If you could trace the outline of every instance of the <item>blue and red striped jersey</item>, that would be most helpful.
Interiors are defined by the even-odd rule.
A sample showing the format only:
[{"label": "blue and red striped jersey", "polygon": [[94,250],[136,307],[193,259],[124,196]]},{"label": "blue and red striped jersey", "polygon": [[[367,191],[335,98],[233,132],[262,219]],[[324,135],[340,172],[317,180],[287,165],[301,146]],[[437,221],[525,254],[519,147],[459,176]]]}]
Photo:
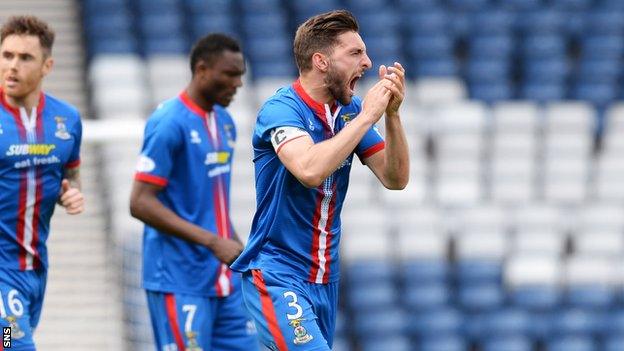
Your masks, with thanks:
[{"label": "blue and red striped jersey", "polygon": [[37,107],[31,111],[22,108],[14,108],[7,103],[4,93],[0,89],[0,267],[19,270],[46,269],[48,264],[46,242],[49,234],[50,220],[60,193],[61,183],[66,169],[76,167],[80,164],[80,148],[82,129],[79,113],[74,107],[49,95],[42,93]]},{"label": "blue and red striped jersey", "polygon": [[[155,184],[164,187],[157,196],[161,202],[180,217],[224,238],[231,238],[233,230],[229,215],[229,195],[231,164],[236,134],[234,122],[226,110],[216,104],[211,112],[200,109],[184,92],[179,96],[162,103],[153,113],[146,123],[144,141],[135,179],[139,181]],[[146,289],[165,292],[194,294],[204,296],[228,296],[232,289],[231,270],[217,260],[209,249],[201,245],[191,243],[145,225],[143,247],[143,284]]]},{"label": "blue and red striped jersey", "polygon": [[[300,133],[307,133],[316,144],[332,137],[361,112],[361,99],[355,96],[349,105],[337,105],[332,108],[314,101],[303,89],[297,80],[293,85],[281,89],[265,103],[259,112],[253,137],[257,206],[248,243],[240,257],[233,263],[232,269],[243,272],[254,268],[294,275],[310,282],[319,283],[336,282],[339,277],[340,214],[348,187],[350,167],[355,153],[362,160],[383,149],[385,145],[383,139],[374,127],[367,132],[354,151],[331,176],[326,179],[320,187],[312,189],[306,188],[286,169],[277,156],[280,146],[298,137]],[[292,133],[286,130],[295,128],[299,131]]]}]

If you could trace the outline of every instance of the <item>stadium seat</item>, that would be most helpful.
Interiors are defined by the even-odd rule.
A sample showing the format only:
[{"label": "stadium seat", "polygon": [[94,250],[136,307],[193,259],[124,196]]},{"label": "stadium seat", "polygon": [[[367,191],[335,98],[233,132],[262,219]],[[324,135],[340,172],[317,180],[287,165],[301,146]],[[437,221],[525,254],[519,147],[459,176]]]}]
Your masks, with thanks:
[{"label": "stadium seat", "polygon": [[623,350],[624,348],[624,336],[620,335],[616,335],[614,336],[606,337],[604,341],[604,346],[602,350],[605,351],[616,351]]},{"label": "stadium seat", "polygon": [[450,0],[449,3],[454,10],[466,11],[466,10],[470,11],[482,9],[490,5],[490,0]]},{"label": "stadium seat", "polygon": [[485,333],[484,337],[488,339],[497,336],[523,336],[528,335],[530,329],[531,321],[529,313],[523,310],[515,308],[504,308],[502,309],[489,312],[484,314],[483,324]]},{"label": "stadium seat", "polygon": [[[570,336],[591,336],[604,329],[605,317],[603,313],[594,311],[574,308],[570,308],[568,309],[563,309],[553,314],[553,335]],[[566,350],[564,348],[560,350]]]},{"label": "stadium seat", "polygon": [[534,11],[518,16],[518,26],[521,31],[525,33],[557,34],[564,32],[565,13],[552,9],[545,9],[543,8],[538,10]]},{"label": "stadium seat", "polygon": [[[461,284],[492,284],[501,282],[502,272],[502,263],[495,259],[488,259],[488,257],[483,257],[475,256],[470,259],[460,259],[456,264],[456,277]],[[499,244],[494,245],[499,247]],[[482,245],[486,245],[483,242]]]},{"label": "stadium seat", "polygon": [[426,77],[453,77],[457,75],[459,70],[457,61],[453,58],[443,58],[435,59],[430,59],[424,60],[417,60],[415,64],[415,76],[419,78]]},{"label": "stadium seat", "polygon": [[446,260],[446,256],[430,259],[419,259],[407,260],[401,263],[400,268],[400,274],[406,286],[412,285],[432,283],[444,283],[448,281],[450,274],[450,263]]},{"label": "stadium seat", "polygon": [[581,42],[582,60],[589,59],[607,60],[610,59],[620,59],[624,51],[624,44],[619,35],[590,35],[584,37]]},{"label": "stadium seat", "polygon": [[423,338],[430,336],[436,336],[450,334],[456,334],[460,332],[463,322],[463,316],[461,312],[453,308],[442,308],[440,309],[433,309],[421,312],[411,316],[408,322],[408,328],[411,335]]},{"label": "stadium seat", "polygon": [[616,99],[619,91],[617,85],[610,82],[603,83],[580,82],[573,89],[573,97],[577,99],[588,101],[599,107],[605,107]]},{"label": "stadium seat", "polygon": [[501,288],[500,282],[490,283],[473,283],[467,282],[458,286],[458,295],[457,299],[459,304],[463,310],[474,311],[489,311],[501,307],[505,301],[505,296],[504,292]]},{"label": "stadium seat", "polygon": [[453,41],[447,34],[439,34],[437,35],[424,35],[412,36],[407,45],[407,52],[414,57],[420,59],[451,58],[453,54]]},{"label": "stadium seat", "polygon": [[497,59],[503,59],[508,60],[514,52],[516,46],[513,37],[509,35],[499,34],[487,34],[483,35],[472,36],[469,40],[469,53],[471,61],[478,57],[484,61],[493,61]]},{"label": "stadium seat", "polygon": [[203,0],[183,0],[184,4],[188,10],[189,13],[200,16],[207,16],[211,17],[216,16],[227,16],[231,13],[233,5],[232,1],[226,0],[211,0],[210,2]]},{"label": "stadium seat", "polygon": [[445,334],[439,335],[425,337],[420,340],[419,345],[419,350],[424,351],[463,351],[467,349],[468,345],[465,339],[459,334]]},{"label": "stadium seat", "polygon": [[257,40],[261,41],[266,38],[270,38],[276,36],[287,36],[286,32],[287,26],[287,19],[282,12],[277,11],[269,14],[259,13],[261,14],[251,13],[244,15],[241,19],[241,23],[244,35],[249,40]]},{"label": "stadium seat", "polygon": [[444,282],[433,282],[429,283],[425,282],[413,282],[408,285],[406,285],[404,295],[404,306],[415,313],[419,313],[419,311],[440,308],[449,305],[452,300],[452,289]]},{"label": "stadium seat", "polygon": [[[466,76],[469,82],[473,84],[478,83],[491,83],[499,85],[505,84],[509,85],[508,81],[511,73],[510,66],[510,62],[505,59],[472,59],[467,62],[466,72]],[[508,87],[507,90],[511,90]]]},{"label": "stadium seat", "polygon": [[348,280],[350,288],[357,289],[379,284],[393,284],[395,277],[395,268],[393,262],[382,260],[355,260],[357,261],[347,262],[346,267],[346,279]]},{"label": "stadium seat", "polygon": [[369,311],[381,311],[396,305],[395,304],[399,301],[396,289],[393,284],[388,283],[386,284],[379,284],[366,287],[368,288],[353,289],[348,291],[348,295],[347,302],[352,311],[362,312]]},{"label": "stadium seat", "polygon": [[564,84],[552,83],[547,84],[543,83],[537,83],[527,82],[529,83],[522,84],[520,88],[520,98],[529,100],[533,100],[537,102],[543,103],[557,101],[564,99],[566,95],[566,88]]},{"label": "stadium seat", "polygon": [[438,4],[438,0],[397,0],[397,4],[401,12],[411,11],[418,10],[435,8]]},{"label": "stadium seat", "polygon": [[243,13],[248,14],[254,13],[259,14],[269,14],[275,11],[279,11],[281,9],[282,5],[280,0],[247,0],[238,2]]},{"label": "stadium seat", "polygon": [[547,59],[564,58],[566,54],[566,43],[564,38],[560,35],[548,34],[534,34],[526,36],[522,44],[521,50],[523,57],[536,59],[539,58]]},{"label": "stadium seat", "polygon": [[483,351],[533,351],[533,345],[532,341],[528,338],[520,335],[511,335],[513,336],[495,337],[491,338],[484,342],[483,343]]},{"label": "stadium seat", "polygon": [[[391,7],[384,6],[384,8],[370,13],[360,14],[358,17],[358,21],[360,25],[360,33],[362,37],[367,38],[374,35],[377,36],[384,36],[390,40],[394,37],[398,36],[398,31],[401,23],[397,19],[399,17],[397,12]],[[368,49],[369,46],[368,41],[365,40]]]},{"label": "stadium seat", "polygon": [[593,0],[554,0],[552,3],[555,8],[567,10],[578,10],[585,9],[589,8],[592,4]]},{"label": "stadium seat", "polygon": [[507,35],[513,32],[516,19],[516,13],[499,8],[492,7],[492,8],[477,11],[470,13],[468,18],[470,22],[469,29],[469,36],[476,35],[490,35],[494,34],[501,35]]},{"label": "stadium seat", "polygon": [[367,344],[374,340],[383,339],[389,335],[404,335],[408,322],[406,314],[402,310],[397,307],[388,307],[390,308],[371,311],[356,309],[354,312],[354,319],[351,327],[356,337],[360,340],[362,344]]},{"label": "stadium seat", "polygon": [[191,36],[194,41],[212,32],[222,32],[236,37],[237,33],[235,29],[233,18],[229,15],[213,14],[197,14],[194,15],[190,24],[191,28]]},{"label": "stadium seat", "polygon": [[393,336],[386,336],[377,340],[373,340],[363,345],[362,351],[392,350],[401,351],[411,351],[411,344],[408,338],[401,336],[395,335]]},{"label": "stadium seat", "polygon": [[471,84],[471,90],[470,98],[490,103],[494,103],[500,101],[506,101],[511,100],[514,96],[514,92],[511,84],[507,82],[500,82],[494,83],[490,82],[481,83]]},{"label": "stadium seat", "polygon": [[595,9],[597,10],[591,11],[587,14],[586,27],[586,32],[591,34],[612,35],[617,35],[621,36],[624,32],[624,12],[620,11],[614,11],[611,9]]},{"label": "stadium seat", "polygon": [[511,289],[508,294],[512,305],[524,309],[531,311],[551,311],[560,306],[562,293],[560,287],[553,285],[545,285],[519,285]]},{"label": "stadium seat", "polygon": [[524,61],[524,67],[523,78],[527,81],[533,83],[564,83],[569,76],[571,70],[569,62],[565,59],[554,58],[554,59],[547,58],[543,59],[528,59]]},{"label": "stadium seat", "polygon": [[547,343],[547,347],[549,351],[593,351],[597,350],[596,345],[592,338],[588,337],[576,336],[566,336],[568,337],[554,338]]},{"label": "stadium seat", "polygon": [[500,4],[504,7],[517,10],[526,10],[539,8],[542,4],[542,0],[500,0]]},{"label": "stadium seat", "polygon": [[173,12],[155,13],[143,14],[138,20],[138,25],[142,35],[147,39],[168,39],[172,37],[181,37],[185,34],[184,18],[181,12],[177,11],[171,11]]},{"label": "stadium seat", "polygon": [[402,20],[405,27],[410,35],[437,35],[446,33],[447,31],[450,19],[449,15],[446,11],[437,8],[433,9],[420,10],[415,12],[408,11],[402,14]]}]

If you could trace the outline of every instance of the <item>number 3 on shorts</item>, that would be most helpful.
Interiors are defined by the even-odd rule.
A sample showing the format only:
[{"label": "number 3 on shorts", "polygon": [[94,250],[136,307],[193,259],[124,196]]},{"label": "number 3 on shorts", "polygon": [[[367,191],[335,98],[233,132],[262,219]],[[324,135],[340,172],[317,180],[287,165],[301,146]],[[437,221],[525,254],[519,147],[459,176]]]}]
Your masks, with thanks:
[{"label": "number 3 on shorts", "polygon": [[296,309],[296,313],[294,314],[287,314],[287,318],[290,320],[298,319],[302,317],[303,313],[302,307],[298,304],[297,303],[297,296],[294,292],[290,291],[286,291],[288,292],[284,292],[283,296],[286,298],[291,297],[293,301],[288,303],[288,306]]}]

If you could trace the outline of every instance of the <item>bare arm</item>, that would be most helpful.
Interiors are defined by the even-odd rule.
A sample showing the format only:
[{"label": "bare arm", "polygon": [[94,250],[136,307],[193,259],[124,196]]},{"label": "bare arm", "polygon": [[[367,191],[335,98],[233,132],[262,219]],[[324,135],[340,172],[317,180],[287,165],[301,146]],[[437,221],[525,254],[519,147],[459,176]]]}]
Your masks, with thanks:
[{"label": "bare arm", "polygon": [[404,130],[402,126],[399,111],[400,106],[403,100],[405,91],[404,70],[400,63],[395,63],[395,67],[390,67],[386,70],[383,66],[380,72],[380,76],[384,76],[396,83],[389,88],[392,90],[393,95],[386,110],[385,126],[386,132],[386,144],[385,149],[364,160],[364,162],[373,172],[386,188],[394,190],[404,189],[407,185],[409,178],[409,155],[408,146]]},{"label": "bare arm", "polygon": [[81,184],[79,167],[65,169],[64,179],[62,180],[58,203],[65,208],[67,213],[72,215],[82,213],[84,210],[84,198],[81,189]]},{"label": "bare arm", "polygon": [[362,110],[357,118],[346,126],[332,138],[315,144],[311,138],[307,136],[292,140],[283,146],[278,153],[279,159],[289,171],[305,186],[309,188],[317,187],[338,168],[343,161],[351,154],[364,135],[381,116],[390,98],[391,93],[387,86],[391,84],[388,80],[380,80],[368,93],[364,101]]},{"label": "bare arm", "polygon": [[131,215],[148,225],[155,228],[160,231],[182,239],[192,243],[202,245],[210,249],[220,261],[229,264],[235,260],[242,250],[242,245],[238,241],[221,238],[206,230],[190,222],[183,219],[162,204],[157,195],[164,187],[134,180],[130,203],[130,209]]}]

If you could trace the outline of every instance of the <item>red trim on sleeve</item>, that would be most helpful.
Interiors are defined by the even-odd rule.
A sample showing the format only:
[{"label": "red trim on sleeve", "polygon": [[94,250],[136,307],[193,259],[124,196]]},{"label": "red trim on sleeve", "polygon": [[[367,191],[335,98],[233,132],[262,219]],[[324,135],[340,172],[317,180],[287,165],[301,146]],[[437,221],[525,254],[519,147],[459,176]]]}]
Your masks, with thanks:
[{"label": "red trim on sleeve", "polygon": [[65,166],[66,169],[70,169],[75,168],[81,165],[81,160],[79,159],[76,160],[71,162],[68,162]]},{"label": "red trim on sleeve", "polygon": [[358,155],[359,157],[362,161],[366,158],[367,158],[384,149],[385,147],[385,141],[382,141],[368,148],[362,152]]},{"label": "red trim on sleeve", "polygon": [[134,179],[140,181],[160,186],[166,186],[168,182],[168,179],[161,177],[145,173],[136,173]]},{"label": "red trim on sleeve", "polygon": [[292,141],[305,136],[307,135],[300,135],[284,142],[283,144],[279,145],[277,149],[276,148],[276,153],[277,155],[282,148],[282,147]]}]

